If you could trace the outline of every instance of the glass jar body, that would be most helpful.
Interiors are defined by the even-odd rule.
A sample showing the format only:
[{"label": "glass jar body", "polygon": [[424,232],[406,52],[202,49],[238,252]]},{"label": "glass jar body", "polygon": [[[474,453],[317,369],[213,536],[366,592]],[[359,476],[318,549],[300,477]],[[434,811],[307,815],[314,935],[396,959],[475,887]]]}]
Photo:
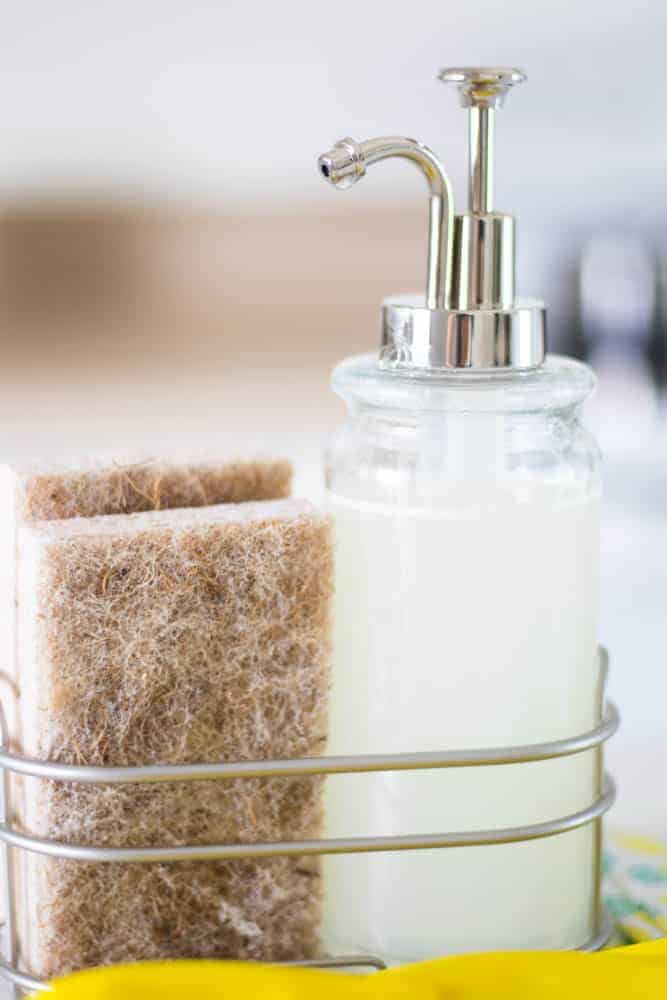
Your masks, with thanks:
[{"label": "glass jar body", "polygon": [[[372,358],[345,361],[334,373],[334,387],[349,404],[349,418],[333,440],[327,461],[327,488],[336,526],[336,625],[330,749],[331,753],[383,753],[509,746],[569,737],[593,727],[599,719],[601,695],[596,656],[600,485],[598,451],[579,419],[580,406],[594,384],[590,370],[575,362],[554,358],[533,374],[408,376],[380,371]],[[325,945],[330,952],[377,951],[389,962],[412,961],[452,952],[508,948],[557,948],[578,946],[595,933],[597,917],[597,831],[589,826],[545,840],[511,845],[334,857],[325,859]],[[573,758],[501,767],[332,777],[327,781],[327,832],[329,836],[410,834],[489,829],[540,822],[586,808],[598,795],[599,769],[595,751]]]}]

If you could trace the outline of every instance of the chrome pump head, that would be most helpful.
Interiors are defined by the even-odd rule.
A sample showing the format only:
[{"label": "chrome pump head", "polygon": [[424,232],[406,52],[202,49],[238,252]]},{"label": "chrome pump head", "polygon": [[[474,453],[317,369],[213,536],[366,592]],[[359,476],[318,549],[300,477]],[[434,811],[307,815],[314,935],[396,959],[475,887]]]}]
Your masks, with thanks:
[{"label": "chrome pump head", "polygon": [[420,369],[530,369],[541,365],[545,355],[545,312],[543,302],[515,299],[514,217],[493,211],[493,148],[495,111],[501,107],[509,88],[524,81],[525,75],[516,69],[490,68],[459,68],[440,71],[441,81],[458,84],[462,105],[469,111],[469,210],[454,216],[452,188],[442,163],[428,147],[408,138],[388,137],[358,143],[346,137],[318,159],[320,174],[335,187],[346,188],[360,180],[371,164],[396,156],[412,160],[421,170],[429,184],[430,202],[426,295],[392,297],[384,302],[380,362],[384,367]]}]

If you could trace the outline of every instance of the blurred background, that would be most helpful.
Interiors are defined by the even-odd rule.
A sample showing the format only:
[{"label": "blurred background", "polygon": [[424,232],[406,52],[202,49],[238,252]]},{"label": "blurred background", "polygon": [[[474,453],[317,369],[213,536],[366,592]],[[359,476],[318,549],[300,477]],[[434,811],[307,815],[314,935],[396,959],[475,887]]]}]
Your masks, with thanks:
[{"label": "blurred background", "polygon": [[551,349],[589,358],[600,374],[600,388],[588,415],[607,455],[602,636],[612,651],[612,689],[624,713],[624,729],[608,751],[621,791],[615,821],[636,826],[667,826],[667,804],[655,776],[667,770],[667,205],[666,52],[667,9],[661,0],[630,4],[482,0],[454,7],[439,0],[413,0],[409,5],[373,0],[339,9],[302,0],[274,3],[126,0],[105,4],[26,0],[5,7],[0,48],[0,433],[5,457],[187,444],[289,454],[296,460],[299,491],[319,495],[319,452],[343,410],[327,388],[330,368],[343,356],[376,348],[382,297],[423,287],[427,198],[413,169],[389,164],[345,197],[323,186],[314,169],[315,156],[339,137],[394,133],[416,135],[441,154],[453,180],[459,211],[466,199],[464,117],[455,96],[434,79],[443,64],[520,65],[530,78],[499,115],[497,131],[497,206],[518,216],[519,291],[548,300]]}]

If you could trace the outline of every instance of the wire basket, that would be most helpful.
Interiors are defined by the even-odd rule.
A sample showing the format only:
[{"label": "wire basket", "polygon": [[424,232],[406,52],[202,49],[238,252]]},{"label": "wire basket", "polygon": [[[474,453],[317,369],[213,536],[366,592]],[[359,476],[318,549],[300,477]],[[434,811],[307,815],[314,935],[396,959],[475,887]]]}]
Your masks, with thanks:
[{"label": "wire basket", "polygon": [[[17,966],[16,914],[12,851],[21,850],[73,861],[140,864],[145,863],[423,850],[519,843],[553,836],[596,823],[596,872],[601,868],[601,818],[615,801],[614,781],[602,771],[602,746],[617,730],[621,719],[613,702],[602,703],[599,724],[589,731],[570,738],[512,747],[389,754],[355,755],[236,762],[109,767],[60,764],[10,753],[8,727],[1,706],[0,783],[0,873],[5,920],[4,953],[0,959],[0,975],[8,982],[13,998],[20,991],[49,991],[49,984]],[[361,837],[251,843],[116,848],[64,843],[22,833],[11,825],[10,773],[58,781],[106,784],[149,783],[403,771],[523,764],[574,755],[596,749],[598,757],[598,797],[585,809],[545,822],[496,829],[412,835]],[[384,959],[370,955],[345,955],[283,964],[335,968],[352,967],[385,968]],[[592,938],[578,948],[583,951],[599,950],[609,938],[612,929],[601,907],[599,873],[595,885],[598,925]],[[598,651],[601,680],[600,691],[604,692],[608,670],[608,653],[602,646]]]}]

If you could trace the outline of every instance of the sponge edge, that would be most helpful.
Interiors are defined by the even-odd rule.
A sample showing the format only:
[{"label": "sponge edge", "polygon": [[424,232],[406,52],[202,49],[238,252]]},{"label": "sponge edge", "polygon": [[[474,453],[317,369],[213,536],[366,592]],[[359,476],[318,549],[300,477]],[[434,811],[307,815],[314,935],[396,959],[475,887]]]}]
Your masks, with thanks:
[{"label": "sponge edge", "polygon": [[292,466],[286,459],[266,459],[221,461],[217,458],[202,456],[181,461],[131,456],[120,456],[76,461],[70,465],[42,464],[14,470],[17,492],[17,510],[20,518],[27,521],[53,520],[140,512],[144,511],[285,498],[291,493]]},{"label": "sponge edge", "polygon": [[[18,572],[19,668],[22,690],[22,745],[28,753],[68,763],[125,764],[290,757],[321,753],[326,736],[329,677],[333,554],[330,521],[304,501],[280,500],[22,525]],[[230,957],[275,960],[309,957],[317,951],[320,916],[320,873],[318,859],[273,858],[257,861],[130,865],[85,864],[29,856],[26,882],[32,919],[22,928],[21,952],[36,973],[48,977],[93,965],[155,958]],[[293,778],[103,787],[27,780],[21,822],[29,832],[65,841],[119,846],[299,839],[321,834],[321,778]]]}]

